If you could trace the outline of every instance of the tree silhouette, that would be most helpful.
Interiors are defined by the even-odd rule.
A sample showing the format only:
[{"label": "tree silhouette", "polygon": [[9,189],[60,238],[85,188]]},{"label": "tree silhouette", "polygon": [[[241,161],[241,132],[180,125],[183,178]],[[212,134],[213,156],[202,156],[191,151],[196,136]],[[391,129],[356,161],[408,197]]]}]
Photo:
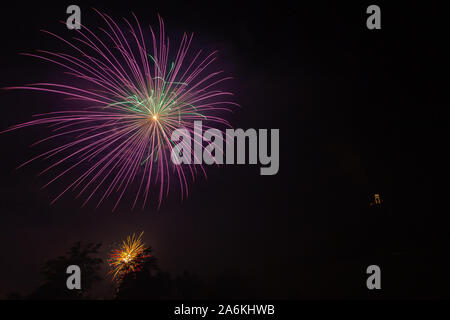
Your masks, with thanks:
[{"label": "tree silhouette", "polygon": [[20,293],[16,292],[12,292],[10,293],[5,296],[5,300],[23,300],[24,298]]},{"label": "tree silhouette", "polygon": [[[32,293],[29,297],[31,299],[84,299],[88,298],[88,294],[94,283],[102,279],[99,274],[102,259],[97,257],[101,244],[95,244],[91,243],[83,244],[77,241],[69,250],[65,256],[60,256],[55,259],[49,260],[45,265],[42,272],[45,278],[45,282]],[[80,266],[81,272],[81,289],[68,290],[66,283],[69,276],[66,272],[68,266],[75,265]]]},{"label": "tree silhouette", "polygon": [[157,260],[152,254],[152,250],[150,246],[143,252],[149,256],[143,260],[140,271],[128,273],[120,281],[116,294],[116,299],[157,299],[170,295],[171,280],[169,274],[161,271],[159,268]]},{"label": "tree silhouette", "polygon": [[174,280],[174,298],[179,299],[194,299],[205,298],[205,285],[198,276],[187,271],[184,271],[182,274],[177,276]]}]

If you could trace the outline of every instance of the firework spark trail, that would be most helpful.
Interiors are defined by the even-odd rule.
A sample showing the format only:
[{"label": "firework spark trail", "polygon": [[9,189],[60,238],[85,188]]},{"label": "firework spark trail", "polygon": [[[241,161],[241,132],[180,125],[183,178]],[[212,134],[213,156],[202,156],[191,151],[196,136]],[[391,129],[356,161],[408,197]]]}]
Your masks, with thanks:
[{"label": "firework spark trail", "polygon": [[135,234],[127,237],[118,248],[114,249],[111,253],[108,261],[111,269],[108,274],[112,274],[113,280],[121,281],[125,275],[129,274],[129,273],[141,271],[144,263],[145,259],[151,257],[147,252],[148,248],[142,240],[143,232],[138,236]]},{"label": "firework spark trail", "polygon": [[[143,31],[137,18],[133,15],[137,26],[124,19],[129,29],[123,31],[110,16],[97,11],[108,27],[100,29],[105,40],[85,26],[76,31],[79,36],[70,41],[48,31],[44,31],[60,40],[71,49],[72,53],[64,53],[39,50],[37,54],[25,54],[57,65],[66,69],[66,73],[81,80],[82,84],[76,86],[65,83],[36,83],[24,86],[10,87],[5,89],[22,89],[61,94],[70,100],[77,100],[90,106],[77,105],[69,111],[59,111],[36,115],[36,119],[10,127],[7,131],[38,125],[48,125],[54,129],[52,135],[35,143],[34,145],[66,136],[72,140],[30,159],[22,165],[37,159],[56,159],[42,174],[50,172],[58,167],[61,171],[44,186],[46,186],[84,165],[89,167],[55,198],[53,202],[70,190],[79,189],[77,197],[88,194],[83,206],[96,194],[100,194],[97,207],[114,193],[118,195],[113,208],[114,211],[127,190],[135,183],[139,186],[133,201],[132,208],[141,200],[143,209],[150,195],[151,186],[156,185],[159,190],[157,200],[159,208],[163,198],[169,193],[171,176],[177,177],[182,199],[188,195],[188,182],[195,179],[198,168],[191,164],[176,166],[171,161],[171,148],[175,143],[170,138],[174,129],[184,128],[194,137],[194,120],[208,121],[204,128],[211,128],[214,124],[230,127],[230,123],[219,114],[230,110],[237,104],[227,99],[233,93],[216,89],[222,82],[231,78],[222,76],[222,71],[210,72],[206,71],[216,59],[216,51],[201,59],[202,51],[197,52],[191,61],[187,61],[187,55],[193,36],[184,34],[174,60],[169,62],[169,39],[165,36],[163,20],[159,17],[159,38],[150,26],[153,54],[148,53]],[[206,175],[204,168],[200,165],[201,171]],[[127,31],[132,36],[127,38]]]}]

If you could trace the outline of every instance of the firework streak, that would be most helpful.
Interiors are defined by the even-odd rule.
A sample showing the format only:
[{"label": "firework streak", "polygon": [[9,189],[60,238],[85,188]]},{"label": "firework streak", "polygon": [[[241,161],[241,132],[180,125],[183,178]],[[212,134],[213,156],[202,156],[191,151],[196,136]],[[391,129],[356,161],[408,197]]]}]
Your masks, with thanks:
[{"label": "firework streak", "polygon": [[139,236],[133,235],[126,238],[118,248],[113,250],[110,255],[109,261],[110,269],[111,267],[110,273],[113,277],[113,280],[121,281],[125,275],[132,273],[141,271],[145,259],[151,256],[146,252],[148,248],[145,245],[142,240],[143,232]]},{"label": "firework streak", "polygon": [[133,24],[124,18],[125,28],[120,27],[111,17],[97,11],[107,25],[96,34],[85,26],[75,31],[77,35],[70,41],[50,32],[44,31],[62,41],[70,51],[66,53],[39,50],[36,54],[24,54],[56,64],[65,69],[73,81],[65,83],[38,83],[5,89],[22,89],[61,94],[70,100],[75,100],[75,104],[68,109],[36,115],[34,120],[10,127],[7,131],[37,125],[50,125],[53,131],[50,136],[37,142],[66,140],[57,146],[25,162],[22,166],[38,158],[53,159],[53,163],[40,173],[56,172],[45,187],[64,176],[71,176],[72,182],[54,199],[52,203],[70,190],[77,191],[77,197],[85,196],[84,206],[92,197],[97,196],[97,207],[114,193],[114,211],[127,190],[133,189],[132,209],[140,203],[143,209],[150,198],[156,199],[159,207],[163,198],[168,194],[172,182],[179,186],[182,200],[188,193],[188,182],[194,180],[199,171],[206,175],[202,165],[174,165],[170,159],[170,151],[175,142],[170,139],[172,131],[178,128],[185,128],[194,135],[194,120],[202,120],[206,129],[215,126],[231,127],[223,116],[238,104],[230,101],[232,93],[218,89],[221,83],[231,78],[222,76],[222,71],[209,72],[212,62],[216,60],[217,52],[205,55],[200,51],[187,58],[193,35],[184,34],[172,61],[169,57],[169,39],[165,36],[163,20],[159,17],[159,33],[155,33],[150,26],[149,41],[144,37],[144,30],[135,16]]}]

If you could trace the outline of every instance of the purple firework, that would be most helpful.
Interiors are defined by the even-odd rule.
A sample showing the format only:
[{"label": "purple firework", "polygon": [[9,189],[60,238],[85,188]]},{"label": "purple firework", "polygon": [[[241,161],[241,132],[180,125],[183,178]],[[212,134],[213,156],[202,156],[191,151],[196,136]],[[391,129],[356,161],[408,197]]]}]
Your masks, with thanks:
[{"label": "purple firework", "polygon": [[70,41],[48,31],[43,31],[62,41],[70,51],[65,53],[40,50],[35,54],[25,54],[62,66],[71,77],[70,83],[38,83],[6,89],[22,89],[61,94],[71,100],[77,101],[67,109],[36,115],[34,120],[10,127],[7,131],[37,125],[50,125],[53,133],[35,144],[50,140],[59,141],[59,145],[27,161],[23,165],[40,158],[53,159],[53,163],[42,172],[56,173],[45,186],[67,175],[73,179],[52,203],[70,190],[77,191],[77,197],[85,195],[84,206],[94,195],[98,195],[97,207],[107,198],[115,194],[115,209],[127,190],[133,189],[133,208],[140,202],[143,208],[152,195],[152,188],[156,188],[158,206],[169,191],[171,180],[176,181],[180,189],[182,198],[188,194],[188,182],[194,179],[199,168],[205,174],[203,165],[174,165],[170,158],[174,142],[170,138],[174,129],[185,128],[194,136],[194,121],[199,120],[207,123],[202,126],[208,129],[215,125],[229,127],[229,123],[221,116],[238,104],[228,100],[232,94],[218,89],[220,83],[231,78],[222,76],[222,71],[208,71],[218,52],[203,55],[201,50],[188,59],[188,52],[193,35],[184,34],[174,59],[170,59],[169,40],[165,35],[163,20],[159,17],[159,35],[150,27],[148,42],[136,16],[134,25],[124,18],[126,28],[122,28],[109,16],[97,11],[107,25],[97,34],[85,26],[76,31],[77,36]]}]

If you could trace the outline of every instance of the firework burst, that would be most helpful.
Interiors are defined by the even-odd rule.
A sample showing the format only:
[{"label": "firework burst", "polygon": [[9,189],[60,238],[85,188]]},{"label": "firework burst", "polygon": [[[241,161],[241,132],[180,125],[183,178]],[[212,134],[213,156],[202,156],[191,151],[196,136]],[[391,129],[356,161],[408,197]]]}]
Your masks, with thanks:
[{"label": "firework burst", "polygon": [[120,281],[126,275],[130,273],[141,271],[145,259],[151,257],[147,252],[148,248],[142,240],[143,232],[138,236],[135,234],[127,237],[126,240],[123,240],[120,246],[116,249],[112,250],[108,261],[111,269],[109,274],[112,274],[113,280],[117,280]]},{"label": "firework burst", "polygon": [[45,159],[53,162],[40,173],[51,175],[44,187],[67,175],[72,180],[53,201],[58,199],[70,190],[75,192],[77,197],[84,197],[83,206],[95,196],[98,207],[106,198],[115,197],[114,211],[127,190],[133,189],[132,209],[140,202],[143,209],[152,196],[160,207],[163,197],[168,195],[171,183],[179,186],[182,199],[188,195],[188,182],[194,180],[199,170],[206,176],[203,165],[174,165],[171,160],[171,150],[175,142],[170,139],[174,129],[183,128],[194,136],[194,121],[201,120],[205,129],[215,126],[230,127],[229,122],[222,116],[238,104],[228,100],[233,93],[220,90],[220,84],[231,78],[222,76],[222,71],[209,71],[218,53],[204,54],[200,51],[189,56],[188,52],[193,35],[184,34],[177,51],[169,52],[169,40],[165,34],[163,21],[159,17],[159,34],[150,27],[148,38],[135,15],[133,24],[124,18],[125,29],[108,16],[97,11],[107,26],[96,33],[85,26],[74,32],[78,35],[69,40],[48,31],[44,31],[64,43],[69,52],[53,52],[41,50],[34,54],[24,54],[61,66],[70,77],[71,81],[59,83],[36,83],[24,86],[10,87],[6,89],[21,89],[60,94],[73,102],[67,109],[36,115],[34,120],[10,127],[7,131],[38,125],[47,125],[51,127],[51,135],[35,143],[51,142],[57,145],[27,161],[22,166],[37,159]]}]

